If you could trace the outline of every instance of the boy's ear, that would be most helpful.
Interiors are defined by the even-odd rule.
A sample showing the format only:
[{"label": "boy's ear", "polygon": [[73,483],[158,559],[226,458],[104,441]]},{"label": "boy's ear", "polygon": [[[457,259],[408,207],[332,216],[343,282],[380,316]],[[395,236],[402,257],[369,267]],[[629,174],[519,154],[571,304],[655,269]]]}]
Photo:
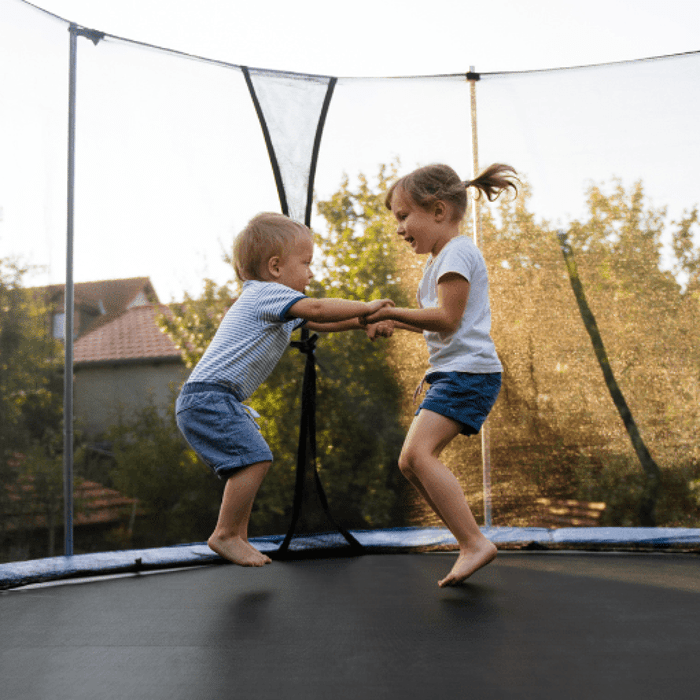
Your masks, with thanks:
[{"label": "boy's ear", "polygon": [[266,271],[271,277],[275,279],[279,277],[281,273],[280,269],[281,257],[279,256],[272,256],[267,263],[267,267]]}]

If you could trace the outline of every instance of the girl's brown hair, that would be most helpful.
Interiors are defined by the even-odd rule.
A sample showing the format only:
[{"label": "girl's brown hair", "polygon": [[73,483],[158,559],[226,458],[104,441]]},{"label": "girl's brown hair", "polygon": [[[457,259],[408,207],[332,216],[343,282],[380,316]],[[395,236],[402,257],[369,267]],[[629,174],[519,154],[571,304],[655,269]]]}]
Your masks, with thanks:
[{"label": "girl's brown hair", "polygon": [[268,261],[275,256],[282,256],[292,248],[298,236],[303,235],[313,236],[311,231],[305,226],[281,214],[264,212],[253,217],[235,239],[233,247],[233,262],[237,277],[240,281],[253,280],[263,280],[263,270]]},{"label": "girl's brown hair", "polygon": [[474,187],[477,191],[474,198],[479,198],[483,193],[489,201],[494,201],[504,189],[512,188],[516,194],[518,178],[515,169],[505,164],[493,164],[481,172],[473,181],[462,181],[457,174],[450,166],[443,164],[434,164],[420,168],[401,178],[390,187],[385,198],[385,205],[390,211],[393,192],[399,187],[405,191],[417,205],[424,209],[430,209],[435,202],[443,201],[449,204],[452,210],[452,220],[459,220],[464,216],[467,205],[467,188]]}]

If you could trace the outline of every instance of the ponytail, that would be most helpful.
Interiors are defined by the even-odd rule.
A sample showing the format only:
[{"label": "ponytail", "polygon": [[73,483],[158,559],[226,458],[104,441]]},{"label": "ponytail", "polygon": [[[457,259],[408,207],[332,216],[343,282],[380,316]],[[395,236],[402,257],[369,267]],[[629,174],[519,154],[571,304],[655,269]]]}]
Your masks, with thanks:
[{"label": "ponytail", "polygon": [[489,201],[494,201],[504,189],[512,188],[517,195],[517,173],[513,167],[502,164],[493,164],[480,173],[473,181],[462,181],[457,174],[449,165],[435,164],[420,168],[401,178],[390,187],[385,198],[385,205],[390,211],[394,191],[399,188],[405,191],[419,207],[429,210],[436,201],[444,201],[452,208],[452,220],[459,220],[465,215],[467,204],[467,188],[472,187],[477,189],[476,200],[483,193]]},{"label": "ponytail", "polygon": [[511,187],[516,195],[518,190],[516,183],[518,181],[515,169],[510,166],[496,163],[490,166],[483,171],[473,180],[464,182],[465,188],[474,187],[478,190],[474,198],[478,200],[483,193],[490,202],[496,200],[501,192]]}]

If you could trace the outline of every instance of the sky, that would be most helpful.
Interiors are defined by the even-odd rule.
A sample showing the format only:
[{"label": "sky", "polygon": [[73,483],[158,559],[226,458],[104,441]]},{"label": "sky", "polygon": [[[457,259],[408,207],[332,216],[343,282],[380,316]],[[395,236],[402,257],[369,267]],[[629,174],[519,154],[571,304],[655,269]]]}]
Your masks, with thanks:
[{"label": "sky", "polygon": [[359,0],[343,3],[320,0],[259,0],[252,2],[225,0],[33,0],[36,5],[79,24],[119,36],[228,62],[265,68],[344,77],[426,75],[464,72],[472,65],[483,72],[528,70],[618,61],[699,50],[700,3],[695,0],[589,0],[582,2],[555,0],[500,0],[491,4],[475,0]]},{"label": "sky", "polygon": [[[363,0],[345,4],[314,0],[240,2],[225,0],[34,0],[33,4],[64,19],[126,39],[237,65],[326,76],[365,78],[465,74],[472,66],[481,73],[524,71],[615,62],[699,51],[700,2],[693,0],[646,1],[609,0],[578,3],[547,0],[501,0],[496,4],[464,0],[436,0],[431,2]],[[182,296],[183,289],[196,295],[204,276],[223,282],[230,272],[221,259],[233,235],[257,209],[277,207],[272,187],[261,187],[242,210],[232,210],[226,200],[231,189],[246,188],[236,180],[204,173],[198,182],[201,150],[218,154],[203,132],[189,144],[163,130],[141,131],[137,120],[157,119],[133,105],[113,104],[106,144],[94,138],[89,125],[95,118],[86,102],[79,102],[78,204],[82,206],[76,225],[82,233],[76,241],[76,281],[131,276],[150,276],[163,302]],[[41,212],[27,213],[24,227],[13,218],[13,186],[23,178],[34,184],[38,168],[55,159],[58,174],[65,149],[65,126],[34,116],[25,125],[20,115],[7,127],[0,116],[0,145],[7,156],[0,165],[0,256],[19,255],[48,271],[35,284],[64,281],[62,254],[65,225]],[[320,163],[316,180],[332,190],[343,173],[387,161],[378,136],[367,147],[377,151],[363,160],[353,153],[335,168]],[[385,97],[389,111],[397,116],[396,130],[411,128],[411,115],[421,109],[416,93],[391,87]],[[119,171],[119,152],[129,153],[132,166],[139,153],[138,138],[144,138],[144,150],[161,160],[161,172],[150,177],[146,155],[140,165],[148,193],[133,173]],[[504,157],[534,161],[543,156],[528,142],[537,129],[536,123],[523,135],[513,128]],[[158,56],[115,47],[93,52],[115,61],[145,61],[149,70],[159,71]],[[79,77],[79,98],[91,89],[97,104],[109,104],[111,94],[100,95],[100,80],[84,68]],[[10,54],[4,69],[28,85],[44,76],[31,73],[31,61],[13,61]],[[518,91],[507,82],[495,83],[492,112],[484,111],[484,122],[493,117],[501,100],[520,100]],[[212,78],[206,69],[186,61],[184,79],[195,93]],[[220,97],[210,102],[211,134],[222,133],[228,127],[214,115],[236,111]],[[557,194],[558,172],[543,178],[533,197],[536,204],[544,189],[565,208],[576,209]],[[457,141],[445,139],[444,152],[467,162],[468,123]],[[183,121],[194,120],[185,101],[178,104],[164,86],[163,99]],[[483,133],[485,157],[501,156],[486,122]],[[60,183],[41,183],[54,209],[60,208]],[[148,194],[170,190],[163,206],[148,210]],[[56,68],[57,98],[64,103],[64,63]],[[221,146],[221,166],[240,156],[232,145]],[[92,61],[91,47],[83,40],[78,56],[84,67]],[[356,121],[370,124],[375,114],[364,114],[362,97],[358,98]],[[329,118],[323,146],[329,145],[340,128]],[[194,186],[178,191],[183,164]],[[65,42],[60,24],[52,30],[50,41]],[[575,140],[570,114],[562,138]],[[167,231],[171,239],[148,240],[154,230]],[[432,156],[406,150],[405,160],[418,160]],[[59,142],[47,149],[31,133]],[[96,205],[93,213],[85,203],[92,188]],[[388,117],[382,127],[392,136],[393,126]],[[0,15],[4,5],[17,4],[18,0],[0,0]],[[99,172],[100,163],[105,163],[111,179]],[[118,190],[112,201],[105,198],[103,192]],[[435,148],[436,159],[446,159],[441,148]],[[202,90],[200,106],[211,97]],[[392,153],[405,159],[399,145]],[[264,150],[254,157],[266,162]],[[143,95],[145,106],[153,95]]]}]

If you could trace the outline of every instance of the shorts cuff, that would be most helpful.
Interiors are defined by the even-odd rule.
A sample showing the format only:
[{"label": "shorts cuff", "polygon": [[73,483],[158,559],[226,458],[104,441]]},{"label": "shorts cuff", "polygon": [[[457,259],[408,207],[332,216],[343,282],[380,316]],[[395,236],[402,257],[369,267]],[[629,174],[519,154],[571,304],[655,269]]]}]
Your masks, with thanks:
[{"label": "shorts cuff", "polygon": [[246,455],[245,461],[237,460],[221,465],[216,466],[213,470],[220,479],[226,480],[236,472],[246,467],[262,462],[273,462],[273,456],[271,452],[267,453],[261,452]]},{"label": "shorts cuff", "polygon": [[477,428],[474,426],[461,420],[459,415],[456,411],[454,412],[440,404],[434,405],[424,401],[420,405],[415,413],[417,416],[421,409],[425,409],[455,421],[461,425],[462,427],[461,433],[465,435],[475,435],[479,433],[481,425]]}]

